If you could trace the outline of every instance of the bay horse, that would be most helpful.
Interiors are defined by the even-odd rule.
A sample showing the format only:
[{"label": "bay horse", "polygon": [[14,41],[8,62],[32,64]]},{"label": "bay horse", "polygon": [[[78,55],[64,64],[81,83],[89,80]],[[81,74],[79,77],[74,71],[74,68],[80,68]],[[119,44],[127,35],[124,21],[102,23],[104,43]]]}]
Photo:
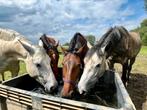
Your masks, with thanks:
[{"label": "bay horse", "polygon": [[83,60],[85,55],[88,50],[87,42],[83,35],[79,33],[76,33],[72,39],[71,39],[68,50],[66,52],[62,47],[63,53],[64,51],[64,56],[62,64],[63,64],[63,72],[62,70],[64,84],[62,89],[61,94],[62,97],[71,98],[74,94],[78,80],[80,77],[81,76],[84,65],[83,64]]},{"label": "bay horse", "polygon": [[[16,75],[18,74],[19,62],[19,61],[23,61],[26,65],[26,69],[30,76],[37,80],[37,81],[43,85],[47,92],[49,92],[53,90],[57,86],[57,82],[51,68],[50,63],[50,59],[49,57],[42,46],[36,45],[31,44],[31,42],[25,39],[25,37],[17,32],[9,29],[1,29],[0,27],[0,73],[5,71],[8,70],[17,71]],[[16,67],[15,68],[13,64],[15,64]],[[10,68],[11,66],[11,70]]]},{"label": "bay horse", "polygon": [[41,46],[43,46],[46,51],[46,52],[51,59],[51,67],[56,78],[57,80],[58,78],[58,67],[59,53],[57,49],[58,45],[59,45],[59,41],[57,41],[53,38],[48,36],[45,34],[44,34],[40,37],[39,44]]},{"label": "bay horse", "polygon": [[123,26],[119,26],[119,27],[110,28],[101,38],[97,44],[88,51],[85,57],[84,62],[85,66],[84,71],[78,84],[78,88],[80,93],[88,92],[94,85],[107,69],[113,69],[114,63],[120,63],[122,66],[122,77],[121,77],[124,84],[125,86],[126,84],[126,83],[129,79],[130,73],[132,66],[135,61],[135,59],[141,48],[141,41],[140,36],[138,33],[134,32],[128,32]]}]

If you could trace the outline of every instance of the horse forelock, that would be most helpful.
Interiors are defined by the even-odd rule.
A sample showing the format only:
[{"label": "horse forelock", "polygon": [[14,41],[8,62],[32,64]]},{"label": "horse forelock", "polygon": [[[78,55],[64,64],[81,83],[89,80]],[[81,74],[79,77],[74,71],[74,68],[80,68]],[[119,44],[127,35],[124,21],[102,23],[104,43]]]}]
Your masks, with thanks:
[{"label": "horse forelock", "polygon": [[86,54],[85,58],[89,59],[89,57],[90,59],[92,55],[96,52],[98,55],[100,51],[99,52],[100,48],[99,44],[97,44],[95,45],[91,48],[90,48]]}]

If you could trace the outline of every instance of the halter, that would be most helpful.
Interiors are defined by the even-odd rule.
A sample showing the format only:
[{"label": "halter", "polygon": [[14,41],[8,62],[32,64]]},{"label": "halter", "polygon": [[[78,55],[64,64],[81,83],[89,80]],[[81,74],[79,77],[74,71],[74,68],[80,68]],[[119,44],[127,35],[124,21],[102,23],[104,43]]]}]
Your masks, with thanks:
[{"label": "halter", "polygon": [[64,83],[68,83],[74,86],[78,85],[77,84],[77,82],[72,80],[68,80],[64,78],[63,79]]}]

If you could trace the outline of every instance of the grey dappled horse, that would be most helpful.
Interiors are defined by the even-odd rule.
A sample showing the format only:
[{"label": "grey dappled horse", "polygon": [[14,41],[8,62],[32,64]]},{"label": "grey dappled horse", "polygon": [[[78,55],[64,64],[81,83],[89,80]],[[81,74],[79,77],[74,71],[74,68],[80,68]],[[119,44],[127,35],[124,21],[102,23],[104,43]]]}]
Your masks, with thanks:
[{"label": "grey dappled horse", "polygon": [[[118,27],[110,28],[101,38],[96,45],[91,48],[87,53],[84,60],[85,68],[78,85],[79,92],[81,93],[89,91],[103,74],[105,70],[109,69],[108,67],[108,63],[111,70],[112,68],[113,70],[114,63],[120,63],[122,66],[122,80],[124,84],[125,84],[127,80],[129,80],[130,71],[131,71],[133,63],[135,62],[135,59],[141,48],[141,41],[140,36],[138,33],[134,32],[129,32],[123,27],[122,26]],[[108,60],[109,62],[109,63],[107,62]]]}]

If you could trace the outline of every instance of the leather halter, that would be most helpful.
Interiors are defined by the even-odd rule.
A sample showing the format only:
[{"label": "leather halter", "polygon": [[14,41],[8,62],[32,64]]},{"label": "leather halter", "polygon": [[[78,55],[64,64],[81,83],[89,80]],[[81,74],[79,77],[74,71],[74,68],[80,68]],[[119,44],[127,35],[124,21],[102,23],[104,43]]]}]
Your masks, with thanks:
[{"label": "leather halter", "polygon": [[64,78],[63,79],[64,83],[68,83],[74,86],[78,83],[77,82],[72,80],[68,80]]}]

